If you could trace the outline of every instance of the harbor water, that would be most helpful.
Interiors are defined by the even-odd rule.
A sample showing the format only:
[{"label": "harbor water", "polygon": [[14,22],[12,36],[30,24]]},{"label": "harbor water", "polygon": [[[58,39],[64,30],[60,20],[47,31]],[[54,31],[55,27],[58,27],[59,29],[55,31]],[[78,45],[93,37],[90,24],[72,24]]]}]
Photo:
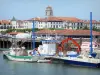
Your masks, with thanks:
[{"label": "harbor water", "polygon": [[32,63],[22,62],[10,61],[4,58],[3,59],[3,55],[1,51],[0,53],[0,75],[74,75],[72,74],[77,75],[99,75],[100,73],[100,68],[90,68],[78,66],[75,66],[63,64],[48,63]]}]

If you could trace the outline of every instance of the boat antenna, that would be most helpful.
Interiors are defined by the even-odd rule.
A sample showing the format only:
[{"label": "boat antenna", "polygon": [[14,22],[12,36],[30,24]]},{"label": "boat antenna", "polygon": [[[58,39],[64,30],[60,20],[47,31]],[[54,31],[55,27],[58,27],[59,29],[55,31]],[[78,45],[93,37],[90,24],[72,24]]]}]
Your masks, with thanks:
[{"label": "boat antenna", "polygon": [[90,55],[91,55],[93,51],[92,44],[92,36],[93,38],[92,31],[92,12],[90,12]]}]

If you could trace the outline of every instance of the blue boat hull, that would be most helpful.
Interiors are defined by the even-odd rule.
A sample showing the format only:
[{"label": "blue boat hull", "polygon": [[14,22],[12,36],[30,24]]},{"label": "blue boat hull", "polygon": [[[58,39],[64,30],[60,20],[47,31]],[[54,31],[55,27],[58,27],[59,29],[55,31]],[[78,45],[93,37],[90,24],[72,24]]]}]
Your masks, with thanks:
[{"label": "blue boat hull", "polygon": [[64,63],[74,65],[84,66],[89,67],[100,67],[100,63],[94,64],[94,63],[82,62],[69,60],[63,60]]}]

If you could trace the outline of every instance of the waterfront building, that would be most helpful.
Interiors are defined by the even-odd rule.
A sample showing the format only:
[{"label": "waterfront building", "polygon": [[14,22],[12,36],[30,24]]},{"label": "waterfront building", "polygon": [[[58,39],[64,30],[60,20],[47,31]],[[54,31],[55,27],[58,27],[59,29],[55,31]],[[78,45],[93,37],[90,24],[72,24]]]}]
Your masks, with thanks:
[{"label": "waterfront building", "polygon": [[0,31],[4,31],[10,28],[12,28],[12,24],[11,24],[10,20],[0,20]]},{"label": "waterfront building", "polygon": [[[55,39],[62,40],[62,39],[70,37],[74,39],[78,40],[82,39],[82,41],[90,41],[90,30],[74,30],[70,29],[58,30],[50,30],[44,29],[46,30],[41,30],[36,32],[36,37],[39,38],[43,39],[50,38],[50,37]],[[93,41],[97,41],[100,42],[100,32],[93,31],[92,33],[93,35]]]},{"label": "waterfront building", "polygon": [[[28,29],[32,28],[32,23],[34,19],[35,21],[35,28],[42,29],[54,28],[55,29],[73,29],[71,30],[83,29],[87,27],[88,29],[90,26],[90,21],[88,20],[84,20],[74,17],[58,17],[53,15],[53,10],[51,6],[47,6],[49,7],[46,7],[45,13],[45,17],[41,18],[43,17],[38,17],[32,18],[28,20],[18,20],[14,17],[10,20],[4,20],[0,21],[0,30],[3,31],[9,28],[16,29]],[[93,26],[93,28],[100,29],[100,21],[93,20],[92,22]]]},{"label": "waterfront building", "polygon": [[[100,29],[100,21],[92,20],[92,24],[93,28]],[[83,23],[84,28],[86,25],[86,27],[90,28],[90,21],[88,20],[84,20]]]},{"label": "waterfront building", "polygon": [[32,21],[30,20],[17,20],[14,16],[11,21],[11,23],[13,27],[13,29],[27,29],[32,28]]},{"label": "waterfront building", "polygon": [[81,29],[83,27],[83,23],[80,19],[73,17],[47,17],[45,18],[35,18],[36,22],[37,22],[36,27],[36,28],[43,29],[47,28],[51,28],[60,29],[58,28],[63,29]]}]

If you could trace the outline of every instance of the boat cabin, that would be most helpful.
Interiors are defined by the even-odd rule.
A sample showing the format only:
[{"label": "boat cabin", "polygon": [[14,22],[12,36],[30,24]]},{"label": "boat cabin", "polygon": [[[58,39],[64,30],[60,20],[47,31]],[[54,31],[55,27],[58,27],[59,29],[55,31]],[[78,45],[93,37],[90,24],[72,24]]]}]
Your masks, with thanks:
[{"label": "boat cabin", "polygon": [[[82,42],[81,48],[82,52],[84,50],[89,51],[90,49],[90,42]],[[92,42],[92,46],[93,50],[97,50],[100,46],[100,44],[96,42]]]},{"label": "boat cabin", "polygon": [[54,55],[56,51],[56,46],[57,40],[42,40],[41,43],[42,41],[42,45],[39,45],[38,50],[39,51],[41,55]]}]

